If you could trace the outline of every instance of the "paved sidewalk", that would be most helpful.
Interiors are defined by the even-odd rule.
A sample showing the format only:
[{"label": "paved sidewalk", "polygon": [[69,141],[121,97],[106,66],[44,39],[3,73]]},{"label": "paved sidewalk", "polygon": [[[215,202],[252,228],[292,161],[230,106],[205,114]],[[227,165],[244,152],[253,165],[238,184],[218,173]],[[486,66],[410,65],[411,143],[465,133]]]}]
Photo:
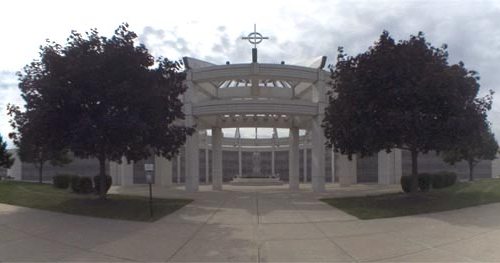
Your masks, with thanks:
[{"label": "paved sidewalk", "polygon": [[[68,215],[0,204],[0,261],[160,261],[183,262],[259,262],[274,261],[289,262],[348,261],[421,262],[500,261],[500,204],[495,204],[439,213],[405,217],[371,220],[359,220],[316,200],[321,197],[369,194],[398,191],[400,186],[357,185],[349,188],[330,186],[327,193],[312,194],[306,185],[302,191],[290,192],[285,187],[248,187],[226,186],[224,191],[216,192],[210,190],[210,186],[202,186],[199,193],[186,193],[179,187],[154,189],[155,196],[192,198],[196,201],[178,211],[153,223],[142,223]],[[147,195],[147,187],[113,187],[113,192]]]}]

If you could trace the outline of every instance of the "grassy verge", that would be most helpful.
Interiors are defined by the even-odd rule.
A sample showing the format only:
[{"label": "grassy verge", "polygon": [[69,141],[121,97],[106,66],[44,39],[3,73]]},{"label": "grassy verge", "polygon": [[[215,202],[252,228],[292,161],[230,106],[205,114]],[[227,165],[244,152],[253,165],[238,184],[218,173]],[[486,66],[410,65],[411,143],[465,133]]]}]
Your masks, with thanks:
[{"label": "grassy verge", "polygon": [[112,194],[108,195],[108,200],[99,200],[96,195],[79,195],[63,189],[57,189],[50,185],[44,185],[33,183],[6,181],[0,181],[0,203],[65,213],[79,215],[107,218],[140,221],[154,221],[179,209],[192,201],[185,199],[165,199],[153,198],[153,217],[150,217],[149,204],[149,199],[144,197]]},{"label": "grassy verge", "polygon": [[393,217],[435,212],[450,210],[491,203],[500,202],[500,179],[487,179],[473,182],[459,183],[448,188],[412,195],[402,193],[360,197],[334,198],[320,199],[325,202],[333,206],[361,219],[369,219]]}]

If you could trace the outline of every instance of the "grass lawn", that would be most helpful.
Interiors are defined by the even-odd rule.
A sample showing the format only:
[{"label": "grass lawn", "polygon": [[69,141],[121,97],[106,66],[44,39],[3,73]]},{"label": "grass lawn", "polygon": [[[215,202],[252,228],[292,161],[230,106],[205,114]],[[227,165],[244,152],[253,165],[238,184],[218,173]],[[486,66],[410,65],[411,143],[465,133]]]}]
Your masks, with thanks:
[{"label": "grass lawn", "polygon": [[432,190],[426,193],[420,193],[413,195],[401,193],[372,196],[339,198],[329,198],[320,200],[361,219],[369,219],[393,217],[435,212],[450,210],[491,203],[500,202],[500,179],[485,179],[472,182],[459,183],[447,188],[436,190]]},{"label": "grass lawn", "polygon": [[183,199],[165,199],[153,198],[153,217],[150,217],[149,204],[149,198],[144,197],[110,194],[108,196],[108,200],[99,200],[95,194],[84,195],[80,195],[73,193],[69,190],[55,188],[52,185],[22,182],[8,181],[0,181],[0,203],[65,213],[79,215],[107,218],[140,221],[154,221],[179,209],[193,200]]}]

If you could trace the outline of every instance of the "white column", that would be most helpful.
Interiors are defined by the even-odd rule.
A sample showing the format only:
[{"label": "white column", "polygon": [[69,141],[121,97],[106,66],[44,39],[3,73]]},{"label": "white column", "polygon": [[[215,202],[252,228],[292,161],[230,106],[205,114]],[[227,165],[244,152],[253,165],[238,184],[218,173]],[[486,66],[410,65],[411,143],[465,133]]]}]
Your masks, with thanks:
[{"label": "white column", "polygon": [[181,181],[181,158],[180,153],[179,153],[176,158],[177,160],[177,183],[179,184]]},{"label": "white column", "polygon": [[299,190],[299,168],[300,170],[299,161],[299,129],[293,126],[290,130],[290,140],[289,145],[290,143],[289,152],[289,186],[290,190]]},{"label": "white column", "polygon": [[392,184],[399,183],[400,178],[402,173],[402,169],[401,150],[395,149],[388,153],[385,150],[378,153],[378,184]]},{"label": "white column", "polygon": [[352,160],[349,160],[347,155],[345,155],[341,154],[338,159],[337,162],[338,166],[336,167],[338,168],[337,172],[339,176],[339,182],[340,186],[344,187],[349,186],[356,183],[357,181],[357,162],[356,155],[352,155]]},{"label": "white column", "polygon": [[133,182],[134,171],[133,170],[134,162],[132,161],[129,163],[128,163],[126,158],[124,157],[122,157],[121,166],[120,164],[121,184],[123,186],[131,185],[135,184]]},{"label": "white column", "polygon": [[112,178],[112,185],[121,185],[121,170],[120,165],[118,162],[110,161],[109,163],[109,167],[110,175]]},{"label": "white column", "polygon": [[205,183],[208,184],[209,182],[209,152],[208,145],[207,143],[205,150]]},{"label": "white column", "polygon": [[10,150],[7,152],[11,153],[14,159],[14,164],[8,169],[7,170],[7,176],[14,178],[14,180],[22,180],[22,163],[20,159],[18,153],[17,155],[17,150]]},{"label": "white column", "polygon": [[162,156],[156,156],[154,157],[155,167],[155,185],[167,186],[171,186],[172,184],[172,162],[166,158]]},{"label": "white column", "polygon": [[311,134],[312,150],[311,158],[312,162],[312,172],[311,176],[312,180],[312,188],[314,192],[321,192],[325,190],[325,140],[321,124],[323,118],[323,114],[313,118]]},{"label": "white column", "polygon": [[272,146],[271,159],[271,172],[273,177],[277,176],[276,175],[275,168],[275,145]]},{"label": "white column", "polygon": [[238,177],[242,177],[242,151],[240,142],[238,142]]},{"label": "white column", "polygon": [[[186,191],[191,192],[198,191],[199,187],[199,134],[196,130],[192,135],[187,138],[185,156],[185,185]],[[190,117],[187,116],[186,119]]]},{"label": "white column", "polygon": [[223,180],[222,175],[222,129],[219,127],[213,127],[212,130],[212,186],[213,190],[222,190],[222,184]]},{"label": "white column", "polygon": [[332,146],[331,153],[331,169],[332,183],[336,182],[335,181],[335,172],[336,174],[335,167],[335,151],[333,147]]},{"label": "white column", "polygon": [[492,172],[491,177],[494,178],[499,178],[500,176],[500,154],[497,154],[496,159],[492,160],[492,164],[491,162],[492,168]]},{"label": "white column", "polygon": [[307,149],[306,144],[304,141],[303,156],[303,182],[306,183],[307,181],[307,174],[308,168],[307,163]]}]

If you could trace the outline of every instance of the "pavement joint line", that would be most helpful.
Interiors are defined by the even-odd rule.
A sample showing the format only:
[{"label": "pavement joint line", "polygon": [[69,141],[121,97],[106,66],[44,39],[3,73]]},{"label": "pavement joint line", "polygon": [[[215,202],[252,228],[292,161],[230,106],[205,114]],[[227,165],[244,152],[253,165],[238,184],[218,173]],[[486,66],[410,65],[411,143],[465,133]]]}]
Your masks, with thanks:
[{"label": "pavement joint line", "polygon": [[218,208],[207,218],[203,224],[200,224],[199,228],[179,247],[176,251],[165,260],[165,262],[172,262],[171,260],[190,242],[194,239],[199,232],[206,226],[208,225],[208,223],[215,215],[227,201],[227,199],[224,199],[224,201],[220,202],[220,204]]},{"label": "pavement joint line", "polygon": [[[389,257],[382,258],[370,260],[366,261],[369,262],[382,262],[388,260],[402,257],[411,256],[425,251],[429,251],[432,250],[445,252],[450,253],[447,251],[443,250],[430,247],[431,248],[426,248],[416,251],[401,255]],[[466,260],[470,260],[472,262],[476,262],[476,261],[464,256],[460,255],[458,256]],[[455,256],[457,255],[455,254],[454,254]]]}]

